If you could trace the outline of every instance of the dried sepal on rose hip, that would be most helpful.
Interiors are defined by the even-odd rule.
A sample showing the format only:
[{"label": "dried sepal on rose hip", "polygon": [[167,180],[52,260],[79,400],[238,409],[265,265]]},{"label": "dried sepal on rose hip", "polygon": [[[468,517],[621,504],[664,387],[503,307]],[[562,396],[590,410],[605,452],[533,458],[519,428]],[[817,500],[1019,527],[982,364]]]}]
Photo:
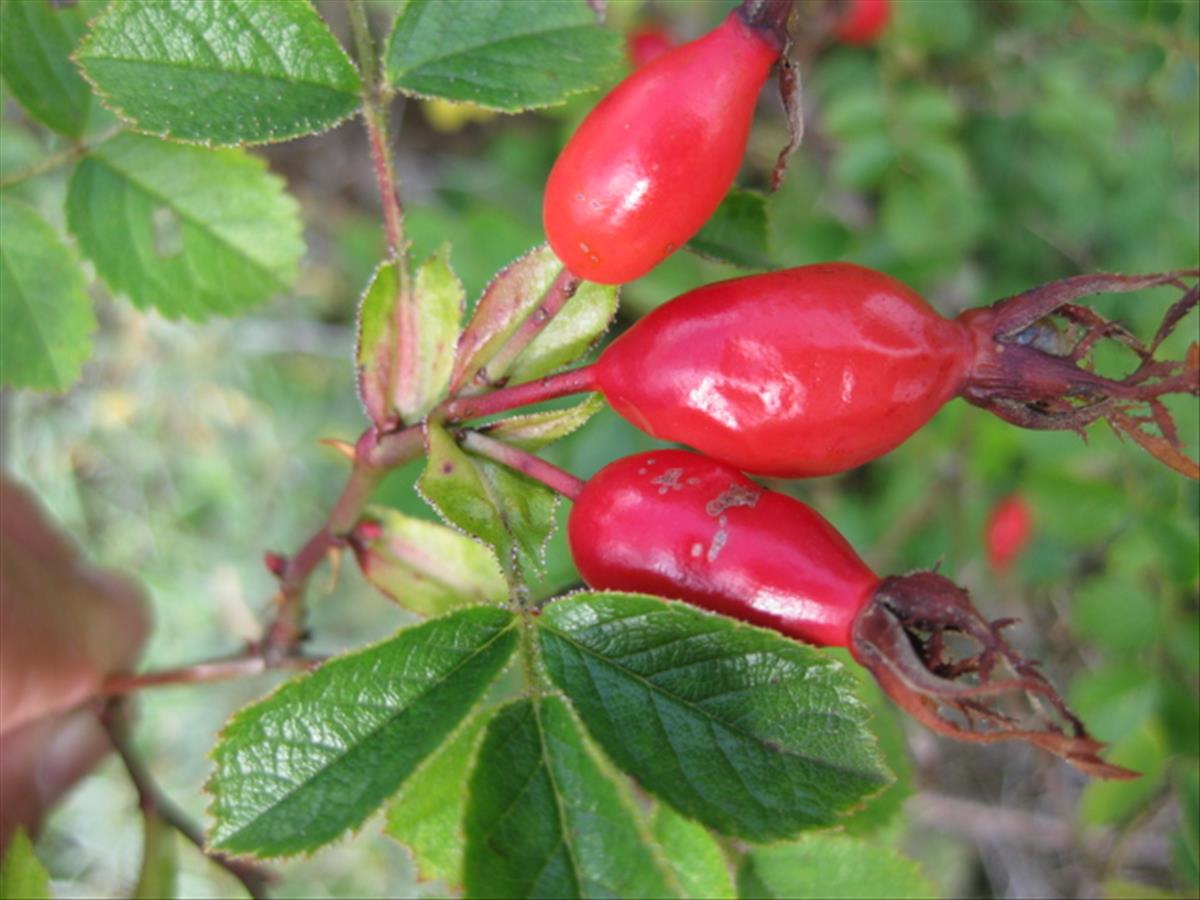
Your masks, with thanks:
[{"label": "dried sepal on rose hip", "polygon": [[735,469],[693,453],[668,449],[623,458],[604,468],[577,492],[567,529],[577,569],[592,588],[656,594],[768,628],[814,645],[846,647],[900,707],[936,732],[967,741],[1023,740],[1057,755],[1088,774],[1104,778],[1132,778],[1136,773],[1104,762],[1098,754],[1104,745],[1093,739],[1033,663],[1019,654],[1001,634],[1010,620],[988,622],[971,604],[965,591],[935,572],[878,578],[827,520],[794,498],[765,490]]},{"label": "dried sepal on rose hip", "polygon": [[[683,443],[750,473],[783,477],[823,476],[857,467],[896,448],[956,395],[1024,428],[1081,431],[1101,418],[1166,464],[1192,478],[1200,477],[1200,467],[1188,456],[1163,398],[1173,394],[1200,395],[1200,353],[1194,344],[1182,360],[1159,359],[1162,342],[1198,303],[1197,270],[1140,276],[1083,275],[1054,282],[945,320],[915,291],[883,273],[845,262],[805,266],[711,284],[674,298],[647,315],[608,346],[592,366],[449,406],[451,417],[474,417],[581,390],[599,390],[618,414],[656,438]],[[1089,294],[1127,292],[1169,286],[1181,292],[1148,345],[1121,326],[1076,302]],[[1101,341],[1124,345],[1135,359],[1133,370],[1123,378],[1107,378],[1091,369],[1092,352]]]},{"label": "dried sepal on rose hip", "polygon": [[692,238],[720,205],[740,168],[758,95],[787,41],[785,26],[791,0],[746,0],[709,34],[665,52],[631,74],[602,99],[577,129],[554,164],[544,192],[543,223],[550,245],[569,270],[583,279],[617,285],[640,277]]}]

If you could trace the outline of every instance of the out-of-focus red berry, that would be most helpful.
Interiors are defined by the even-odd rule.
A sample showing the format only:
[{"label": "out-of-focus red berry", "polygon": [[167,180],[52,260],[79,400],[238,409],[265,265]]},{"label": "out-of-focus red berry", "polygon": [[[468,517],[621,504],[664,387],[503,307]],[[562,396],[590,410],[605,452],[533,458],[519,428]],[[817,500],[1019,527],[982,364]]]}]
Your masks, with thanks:
[{"label": "out-of-focus red berry", "polygon": [[859,45],[867,44],[875,41],[886,28],[891,14],[890,0],[850,0],[848,11],[836,29],[836,36],[844,43]]},{"label": "out-of-focus red berry", "polygon": [[1026,500],[1018,494],[1013,494],[998,502],[989,515],[985,530],[986,549],[990,563],[996,571],[1004,571],[1010,568],[1027,546],[1032,536],[1034,523],[1032,511]]}]

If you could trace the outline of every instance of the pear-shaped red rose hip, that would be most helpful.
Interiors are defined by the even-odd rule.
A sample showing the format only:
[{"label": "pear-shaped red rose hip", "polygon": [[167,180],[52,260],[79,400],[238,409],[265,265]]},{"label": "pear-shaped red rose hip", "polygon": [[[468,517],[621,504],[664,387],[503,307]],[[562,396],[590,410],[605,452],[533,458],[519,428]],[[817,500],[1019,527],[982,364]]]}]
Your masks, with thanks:
[{"label": "pear-shaped red rose hip", "polygon": [[783,46],[781,28],[755,24],[744,3],[707,35],[666,52],[625,79],[594,108],[569,141],[553,167],[544,194],[543,216],[546,235],[556,254],[573,273],[589,281],[616,285],[638,278],[688,241],[714,212],[729,189],[740,167],[758,94]]},{"label": "pear-shaped red rose hip", "polygon": [[592,588],[647,593],[678,600],[817,645],[847,647],[898,705],[937,732],[969,741],[1026,740],[1061,757],[1089,774],[1110,778],[1133,777],[1135,773],[1107,764],[1097,756],[1100,747],[1045,679],[1000,633],[1006,622],[988,623],[970,603],[965,592],[934,572],[879,579],[832,526],[810,508],[788,496],[765,490],[731,467],[686,451],[663,450],[626,457],[605,467],[574,494],[568,533],[572,554],[583,578]]}]

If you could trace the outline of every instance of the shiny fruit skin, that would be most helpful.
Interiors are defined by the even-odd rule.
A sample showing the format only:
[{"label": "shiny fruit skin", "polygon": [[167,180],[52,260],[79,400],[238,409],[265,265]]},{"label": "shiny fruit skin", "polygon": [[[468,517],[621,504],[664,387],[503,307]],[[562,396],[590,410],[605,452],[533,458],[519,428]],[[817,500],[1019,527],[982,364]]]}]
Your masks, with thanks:
[{"label": "shiny fruit skin", "polygon": [[849,646],[852,620],[880,582],[837,531],[813,510],[790,497],[763,489],[735,469],[691,452],[665,449],[631,456],[609,464],[588,481],[575,501],[568,523],[568,536],[575,564],[591,588],[646,593],[675,599],[822,646]]},{"label": "shiny fruit skin", "polygon": [[941,317],[915,292],[887,275],[852,264],[834,263],[807,266],[711,284],[675,298],[643,318],[606,349],[595,365],[595,383],[618,414],[653,436],[685,444],[747,472],[780,477],[821,476],[856,467],[893,449],[930,419],[961,388],[973,351],[973,341],[965,326]]},{"label": "shiny fruit skin", "polygon": [[985,544],[989,561],[995,571],[1002,572],[1008,570],[1026,548],[1033,534],[1033,514],[1027,500],[1015,493],[998,502],[989,515],[985,528]]},{"label": "shiny fruit skin", "polygon": [[849,9],[836,30],[836,35],[844,44],[863,45],[874,42],[887,27],[891,13],[891,0],[851,0]]},{"label": "shiny fruit skin", "polygon": [[543,217],[547,237],[557,255],[573,273],[590,281],[616,285],[640,277],[689,240],[715,211],[735,178],[744,153],[757,96],[780,50],[771,33],[746,25],[735,10],[717,28],[695,41],[675,48],[629,76],[595,107],[567,144],[552,169],[544,194]]}]

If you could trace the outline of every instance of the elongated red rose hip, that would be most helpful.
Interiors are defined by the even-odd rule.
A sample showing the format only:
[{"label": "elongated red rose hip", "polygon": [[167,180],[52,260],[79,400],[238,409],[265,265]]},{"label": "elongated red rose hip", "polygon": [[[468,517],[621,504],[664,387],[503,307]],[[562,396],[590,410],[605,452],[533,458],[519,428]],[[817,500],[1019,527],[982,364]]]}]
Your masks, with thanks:
[{"label": "elongated red rose hip", "polygon": [[[605,467],[578,491],[567,528],[572,554],[583,578],[592,588],[648,593],[682,601],[817,645],[847,647],[899,706],[939,733],[970,741],[1023,739],[1056,754],[1089,774],[1111,778],[1133,777],[1134,773],[1107,764],[1096,755],[1101,748],[1035,667],[1012,648],[1000,633],[1006,622],[989,623],[971,605],[965,592],[934,572],[879,579],[832,526],[807,506],[785,495],[767,491],[731,467],[686,451],[664,450],[627,457]],[[969,650],[952,651],[947,634],[959,635]]]},{"label": "elongated red rose hip", "polygon": [[729,189],[740,167],[758,94],[783,46],[778,29],[749,24],[745,3],[708,35],[664,53],[625,79],[595,107],[573,135],[553,167],[544,194],[543,218],[546,235],[556,254],[574,274],[594,282],[613,284],[635,280],[688,241],[714,212]]},{"label": "elongated red rose hip", "polygon": [[[1200,350],[1194,344],[1183,361],[1158,360],[1159,345],[1200,299],[1200,288],[1183,284],[1195,271],[1142,276],[1084,275],[1053,282],[948,320],[939,315],[913,290],[885,274],[845,262],[794,268],[711,284],[681,295],[652,311],[611,344],[591,366],[448,405],[450,418],[475,417],[582,390],[600,390],[617,413],[656,438],[683,443],[747,472],[783,477],[823,476],[856,467],[895,448],[957,395],[1023,428],[1080,430],[1101,417],[1167,464],[1190,477],[1200,477],[1200,468],[1182,452],[1183,443],[1161,398],[1170,394],[1200,394]],[[1119,325],[1075,303],[1086,294],[1129,291],[1164,285],[1175,287],[1184,295],[1169,308],[1153,341],[1145,345]],[[1101,340],[1119,342],[1131,352],[1137,367],[1122,380],[1100,376],[1089,365],[1089,353]],[[1049,319],[1052,315],[1066,323],[1060,332]]]}]

